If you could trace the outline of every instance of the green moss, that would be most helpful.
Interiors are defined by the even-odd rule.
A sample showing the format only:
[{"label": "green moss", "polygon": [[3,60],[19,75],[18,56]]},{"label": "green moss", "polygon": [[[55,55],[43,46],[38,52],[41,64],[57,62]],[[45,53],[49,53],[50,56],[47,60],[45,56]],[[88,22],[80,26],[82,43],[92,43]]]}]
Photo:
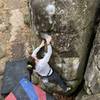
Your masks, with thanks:
[{"label": "green moss", "polygon": [[24,18],[24,23],[30,27],[30,16],[29,15],[25,15]]}]

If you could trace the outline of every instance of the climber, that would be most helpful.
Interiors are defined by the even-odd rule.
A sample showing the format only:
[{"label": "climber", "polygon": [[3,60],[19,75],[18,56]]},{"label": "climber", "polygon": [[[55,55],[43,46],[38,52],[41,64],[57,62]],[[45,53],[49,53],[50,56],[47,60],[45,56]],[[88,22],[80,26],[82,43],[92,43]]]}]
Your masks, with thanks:
[{"label": "climber", "polygon": [[48,81],[54,83],[58,84],[64,91],[64,92],[68,92],[71,88],[67,85],[66,84],[61,77],[56,71],[52,69],[48,63],[50,58],[52,54],[52,48],[50,43],[52,39],[51,36],[47,35],[45,37],[47,49],[47,53],[45,53],[44,57],[42,59],[38,59],[37,56],[38,51],[44,46],[45,46],[45,42],[43,39],[42,41],[39,47],[38,47],[34,50],[32,54],[29,58],[29,63],[34,67],[34,71],[38,74],[39,74],[39,77],[40,75],[43,81],[43,83],[48,83]]}]

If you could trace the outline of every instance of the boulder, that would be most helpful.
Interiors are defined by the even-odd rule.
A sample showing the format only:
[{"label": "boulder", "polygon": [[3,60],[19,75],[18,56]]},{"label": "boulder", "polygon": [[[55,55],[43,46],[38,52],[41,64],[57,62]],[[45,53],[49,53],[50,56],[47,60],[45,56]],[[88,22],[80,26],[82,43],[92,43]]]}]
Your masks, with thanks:
[{"label": "boulder", "polygon": [[96,35],[93,45],[92,50],[91,50],[89,59],[87,67],[85,74],[85,90],[86,90],[88,94],[95,94],[100,93],[100,23],[99,26],[98,26]]},{"label": "boulder", "polygon": [[75,100],[81,100],[83,96],[88,96],[85,90],[83,89],[81,89],[81,90],[75,98]]},{"label": "boulder", "polygon": [[3,51],[1,47],[0,48],[0,58],[2,58],[3,57],[5,53]]},{"label": "boulder", "polygon": [[[31,44],[32,36],[32,35],[29,28],[24,22],[24,15],[27,15],[28,13],[28,11],[27,0],[0,0],[0,78],[2,74],[3,76],[3,74],[5,67],[5,63],[9,60],[15,60],[22,59],[27,56],[29,55],[27,54],[31,47],[30,45]],[[1,85],[2,80],[0,80],[0,84]],[[0,90],[1,90],[1,86],[0,86]],[[0,99],[1,100],[1,96]]]},{"label": "boulder", "polygon": [[[56,69],[63,78],[68,85],[69,83],[72,87],[72,90],[69,92],[65,94],[68,94],[73,93],[77,88],[81,82],[83,78],[84,72],[84,70],[86,66],[86,62],[88,55],[90,43],[90,39],[92,35],[95,17],[95,14],[100,1],[98,0],[86,0],[82,1],[78,0],[54,0],[30,0],[30,9],[32,25],[32,29],[34,37],[33,36],[34,42],[34,46],[38,45],[38,41],[36,37],[42,38],[40,36],[43,34],[47,34],[51,35],[53,39],[52,43],[53,49],[53,55],[51,59],[50,63],[54,69]],[[54,91],[54,92],[58,92],[56,88]],[[53,89],[52,87],[51,90]]]},{"label": "boulder", "polygon": [[1,88],[2,84],[3,76],[0,75],[0,100],[4,100],[4,99],[1,95]]},{"label": "boulder", "polygon": [[9,36],[6,32],[2,32],[1,30],[0,35],[0,58],[2,58],[6,56],[6,51],[7,41],[9,37]]},{"label": "boulder", "polygon": [[100,100],[100,94],[95,94],[97,95],[88,95],[90,96],[86,95],[79,99],[80,100]]},{"label": "boulder", "polygon": [[[0,28],[0,75],[2,75],[4,71],[5,67],[5,63],[8,58],[6,54],[7,46],[7,42],[9,39],[9,35],[6,31],[8,30],[4,31],[3,32]],[[1,26],[2,26],[2,25],[1,24]]]},{"label": "boulder", "polygon": [[6,62],[8,59],[9,58],[5,57],[1,59],[0,60],[0,75],[3,75],[5,67]]},{"label": "boulder", "polygon": [[[11,36],[10,36],[7,46],[7,53],[9,57],[9,60],[15,60],[19,59],[24,58],[27,56],[28,58],[28,52],[31,48],[30,43],[31,45],[32,35],[28,26],[24,23],[24,19],[25,15],[29,14],[28,13],[27,4],[26,0],[20,0],[22,1],[16,0],[9,0],[7,1],[6,2],[6,7],[10,10],[8,10],[10,14],[9,19],[9,23],[11,27],[10,30],[10,32],[9,32]],[[24,12],[23,10],[24,8]]]}]

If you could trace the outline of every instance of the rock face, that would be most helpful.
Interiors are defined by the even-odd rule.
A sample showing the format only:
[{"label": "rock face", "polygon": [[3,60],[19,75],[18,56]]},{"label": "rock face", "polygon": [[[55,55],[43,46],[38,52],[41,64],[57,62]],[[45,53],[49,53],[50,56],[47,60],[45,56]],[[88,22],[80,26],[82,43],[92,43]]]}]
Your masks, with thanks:
[{"label": "rock face", "polygon": [[88,64],[85,75],[85,88],[88,94],[95,94],[100,93],[100,23],[99,26],[98,25],[96,36],[94,41],[92,50],[91,51],[89,59]]},{"label": "rock face", "polygon": [[79,99],[75,99],[78,100],[100,100],[100,94],[95,94],[97,95],[92,95],[88,96],[86,95]]},{"label": "rock face", "polygon": [[[72,93],[77,88],[81,81],[83,77],[84,69],[86,64],[86,60],[88,52],[88,50],[90,42],[89,42],[92,35],[92,30],[94,22],[96,10],[98,6],[99,0],[86,0],[82,1],[78,0],[30,0],[31,15],[32,25],[33,32],[35,37],[40,35],[44,33],[46,34],[50,34],[51,35],[53,39],[52,43],[53,49],[53,55],[51,59],[52,64],[51,62],[53,68],[57,69],[58,71],[62,76],[68,84],[72,85],[72,90],[69,92]],[[50,89],[57,92],[57,89],[53,90],[53,88]]]},{"label": "rock face", "polygon": [[[5,67],[5,63],[9,60],[14,60],[25,57],[26,55],[27,57],[27,51],[29,51],[31,49],[30,46],[32,38],[32,35],[30,30],[28,26],[26,25],[25,25],[24,21],[24,17],[27,15],[29,15],[28,11],[27,0],[0,0],[0,92],[1,90],[2,77]],[[2,99],[1,98],[1,94],[0,96],[0,100],[4,100]]]},{"label": "rock face", "polygon": [[0,58],[3,62],[4,57],[7,58],[11,59],[15,60],[13,59],[18,59],[22,57],[25,57],[27,53],[26,53],[30,43],[32,35],[29,29],[29,26],[28,28],[26,24],[25,26],[24,20],[24,16],[28,14],[29,14],[28,11],[27,1],[25,0],[20,0],[22,1],[16,0],[0,0],[0,16],[1,14],[0,19]]}]

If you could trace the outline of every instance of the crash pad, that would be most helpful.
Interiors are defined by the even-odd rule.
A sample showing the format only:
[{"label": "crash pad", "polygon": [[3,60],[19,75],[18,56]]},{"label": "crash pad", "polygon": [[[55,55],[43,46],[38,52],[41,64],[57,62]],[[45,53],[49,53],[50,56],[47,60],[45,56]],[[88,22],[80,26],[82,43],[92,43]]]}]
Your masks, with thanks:
[{"label": "crash pad", "polygon": [[1,88],[1,94],[4,95],[5,95],[11,92],[16,86],[22,78],[26,78],[26,79],[30,80],[30,76],[28,71],[27,68],[27,60],[25,59],[19,59],[21,60],[11,61],[7,61],[4,73],[3,82],[3,84]]},{"label": "crash pad", "polygon": [[14,97],[16,98],[14,100],[39,100],[38,97],[38,96],[35,91],[35,88],[34,88],[32,83],[26,79],[24,77],[13,90],[5,99],[6,100],[13,100]]}]

